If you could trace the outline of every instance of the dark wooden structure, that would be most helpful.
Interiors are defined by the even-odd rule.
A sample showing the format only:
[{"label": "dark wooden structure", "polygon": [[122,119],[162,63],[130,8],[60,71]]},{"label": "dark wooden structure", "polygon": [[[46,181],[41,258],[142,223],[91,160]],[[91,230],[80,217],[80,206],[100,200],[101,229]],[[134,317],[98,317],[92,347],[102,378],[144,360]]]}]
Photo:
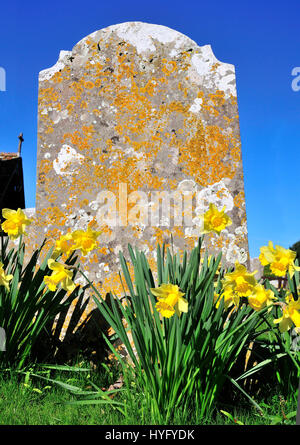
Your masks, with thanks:
[{"label": "dark wooden structure", "polygon": [[20,133],[19,140],[18,153],[0,153],[0,214],[1,222],[3,222],[2,215],[2,208],[9,208],[15,210],[19,208],[24,209],[25,207],[24,180],[23,182],[23,168],[21,155],[21,147],[23,140],[23,135]]}]

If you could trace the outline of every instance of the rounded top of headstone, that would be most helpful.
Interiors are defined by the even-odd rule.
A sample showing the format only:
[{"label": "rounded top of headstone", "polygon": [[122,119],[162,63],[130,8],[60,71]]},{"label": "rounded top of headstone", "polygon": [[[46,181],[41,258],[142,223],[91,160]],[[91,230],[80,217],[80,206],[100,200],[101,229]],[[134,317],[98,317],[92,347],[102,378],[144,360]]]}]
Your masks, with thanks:
[{"label": "rounded top of headstone", "polygon": [[174,47],[169,56],[176,56],[178,50],[182,51],[182,47],[194,48],[198,46],[197,43],[185,35],[177,31],[166,26],[141,22],[125,22],[118,24],[109,26],[100,30],[94,32],[84,38],[75,45],[74,50],[78,45],[81,46],[88,39],[98,40],[101,38],[105,40],[114,36],[117,40],[122,40],[136,47],[137,53],[140,54],[152,52],[155,52],[159,44],[174,44]]},{"label": "rounded top of headstone", "polygon": [[73,52],[81,52],[87,41],[91,39],[95,41],[101,40],[103,42],[113,39],[120,41],[124,41],[136,48],[136,51],[139,56],[157,52],[162,46],[168,47],[169,51],[166,55],[170,57],[175,57],[184,51],[190,51],[200,47],[205,54],[206,59],[214,63],[222,63],[215,57],[210,44],[201,46],[184,34],[166,26],[142,22],[126,22],[118,24],[112,25],[94,32],[80,40],[73,48]]},{"label": "rounded top of headstone", "polygon": [[180,32],[166,26],[141,22],[126,22],[109,26],[92,33],[82,39],[73,47],[72,51],[61,51],[57,63],[52,67],[40,72],[39,81],[49,80],[56,72],[61,70],[67,65],[71,67],[82,66],[97,54],[109,54],[110,49],[112,50],[116,48],[122,52],[123,45],[128,45],[139,60],[149,56],[173,59],[175,60],[187,52],[191,55],[191,62],[200,78],[211,77],[211,70],[217,66],[216,77],[219,78],[218,85],[219,89],[226,91],[231,94],[236,95],[234,77],[234,66],[230,64],[221,62],[216,58],[210,45],[199,46],[196,42]]}]

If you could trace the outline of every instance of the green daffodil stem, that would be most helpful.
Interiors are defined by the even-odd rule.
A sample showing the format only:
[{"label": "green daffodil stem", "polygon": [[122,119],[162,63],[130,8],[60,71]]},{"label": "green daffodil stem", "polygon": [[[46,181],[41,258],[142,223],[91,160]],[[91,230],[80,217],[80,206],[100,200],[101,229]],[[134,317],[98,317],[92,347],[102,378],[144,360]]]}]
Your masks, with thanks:
[{"label": "green daffodil stem", "polygon": [[296,421],[296,425],[300,425],[300,378],[299,380],[298,395],[298,405],[297,412]]}]

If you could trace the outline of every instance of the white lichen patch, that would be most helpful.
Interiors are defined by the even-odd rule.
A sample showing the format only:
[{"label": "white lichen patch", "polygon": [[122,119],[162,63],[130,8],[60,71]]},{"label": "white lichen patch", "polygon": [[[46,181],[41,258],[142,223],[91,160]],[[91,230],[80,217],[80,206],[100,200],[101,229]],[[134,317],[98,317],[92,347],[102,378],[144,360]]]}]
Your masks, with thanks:
[{"label": "white lichen patch", "polygon": [[224,91],[226,99],[231,95],[236,96],[235,69],[233,65],[221,62],[217,60],[213,53],[210,45],[207,45],[200,48],[198,53],[194,54],[191,59],[191,67],[189,71],[190,77],[194,77],[191,70],[195,70],[198,76],[198,82],[202,85],[209,89],[213,88],[219,90]]},{"label": "white lichen patch", "polygon": [[[246,263],[248,258],[247,251],[236,243],[236,236],[228,231],[229,230],[225,229],[221,232],[221,236],[223,240],[223,245],[222,250],[223,254],[222,256],[228,263],[235,264],[236,261],[242,264]],[[215,246],[215,238],[211,238],[211,246]]]},{"label": "white lichen patch", "polygon": [[247,226],[246,223],[245,223],[240,226],[238,226],[235,230],[235,234],[239,236],[246,236],[248,232],[247,230]]},{"label": "white lichen patch", "polygon": [[[83,286],[87,284],[87,282],[86,278],[81,275],[80,275],[75,278],[74,282],[77,286],[78,284],[82,286]],[[90,279],[90,274],[89,272],[85,270],[84,272],[86,276],[86,277]]]},{"label": "white lichen patch", "polygon": [[185,238],[189,238],[192,237],[197,239],[201,236],[202,232],[202,227],[203,225],[202,220],[200,223],[197,219],[197,222],[196,219],[193,219],[194,225],[193,227],[186,227],[184,230],[185,234]]},{"label": "white lichen patch", "polygon": [[49,112],[49,116],[53,123],[55,125],[60,122],[61,119],[65,119],[68,118],[69,114],[68,110],[58,111],[54,110]]},{"label": "white lichen patch", "polygon": [[72,230],[84,230],[88,227],[88,223],[93,219],[93,216],[88,214],[85,210],[81,209],[77,209],[76,212],[73,213],[67,216],[65,225],[72,228]]},{"label": "white lichen patch", "polygon": [[170,53],[171,58],[175,56],[180,48],[187,45],[196,45],[195,42],[183,34],[170,28],[160,25],[138,22],[126,22],[124,23],[110,26],[104,31],[111,32],[115,32],[119,38],[127,42],[136,47],[137,53],[140,54],[147,52],[156,52],[155,40],[163,44],[174,42],[174,47]]},{"label": "white lichen patch", "polygon": [[36,209],[34,208],[27,208],[23,210],[26,215],[29,219],[35,217],[36,213]]},{"label": "white lichen patch", "polygon": [[224,249],[226,253],[225,255],[226,261],[235,264],[233,263],[238,262],[242,264],[247,262],[247,257],[248,259],[247,253],[244,248],[239,247],[241,246],[236,245],[234,241],[232,241],[226,249]]},{"label": "white lichen patch", "polygon": [[[141,152],[136,151],[132,146],[125,148],[124,153],[124,155],[127,155],[129,157],[135,157],[139,159],[145,156],[145,154]],[[116,146],[111,148],[113,149],[117,149],[122,150],[122,147]]]},{"label": "white lichen patch", "polygon": [[79,167],[81,163],[84,158],[84,156],[80,154],[73,148],[66,144],[64,144],[59,152],[57,158],[53,162],[53,167],[56,173],[60,175],[70,175],[74,174]]},{"label": "white lichen patch", "polygon": [[39,73],[39,81],[43,81],[51,79],[55,73],[61,70],[65,67],[67,60],[67,58],[71,55],[71,51],[65,51],[61,50],[59,56],[59,58],[55,65],[47,69],[43,70]]},{"label": "white lichen patch", "polygon": [[202,214],[206,212],[209,208],[210,203],[214,204],[220,212],[225,206],[225,211],[227,212],[232,210],[234,206],[234,201],[233,197],[226,186],[224,180],[222,180],[210,186],[204,188],[196,194],[197,206],[195,210],[196,215]]},{"label": "white lichen patch", "polygon": [[196,98],[193,103],[189,109],[190,112],[197,113],[201,110],[201,106],[203,101],[201,98]]}]

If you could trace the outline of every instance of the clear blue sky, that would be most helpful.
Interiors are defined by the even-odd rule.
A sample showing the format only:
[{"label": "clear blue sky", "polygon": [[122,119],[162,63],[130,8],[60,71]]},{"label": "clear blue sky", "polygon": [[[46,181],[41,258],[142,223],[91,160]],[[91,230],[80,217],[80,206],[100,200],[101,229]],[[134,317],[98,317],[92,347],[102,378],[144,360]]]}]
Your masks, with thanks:
[{"label": "clear blue sky", "polygon": [[0,92],[0,151],[17,151],[18,137],[21,130],[24,134],[23,154],[26,207],[35,207],[35,197],[37,135],[38,72],[56,63],[60,50],[70,50],[77,42],[90,33],[111,25],[128,21],[140,21],[167,26],[185,34],[200,45],[211,44],[215,55],[220,61],[235,64],[236,72],[248,224],[250,256],[258,256],[260,247],[270,240],[285,247],[289,246],[300,239],[299,173],[300,167],[300,93],[292,90],[292,69],[300,66],[300,0],[277,1],[219,0],[153,0],[149,2],[131,0],[97,1],[60,0],[44,1],[16,1],[0,2],[0,66],[6,70],[7,79],[5,92]]}]

